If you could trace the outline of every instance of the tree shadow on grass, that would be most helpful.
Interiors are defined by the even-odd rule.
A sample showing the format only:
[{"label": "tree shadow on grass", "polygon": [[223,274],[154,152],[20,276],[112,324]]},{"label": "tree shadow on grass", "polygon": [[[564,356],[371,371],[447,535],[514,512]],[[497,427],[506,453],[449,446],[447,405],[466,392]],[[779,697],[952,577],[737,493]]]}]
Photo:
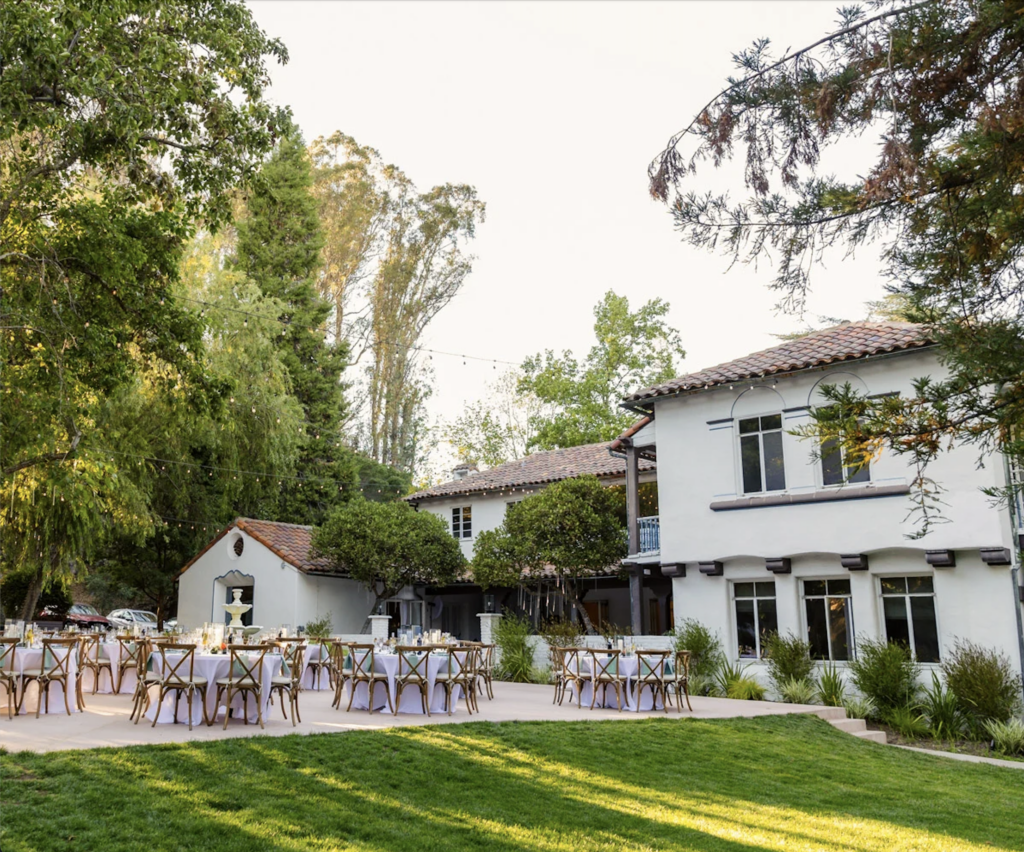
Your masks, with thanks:
[{"label": "tree shadow on grass", "polygon": [[983,767],[942,766],[921,756],[868,746],[815,720],[781,720],[772,720],[521,723],[396,728],[379,732],[227,740],[221,742],[6,757],[0,771],[3,823],[0,846],[5,850],[89,849],[218,850],[498,850],[667,849],[743,852],[762,849],[847,849],[851,850],[1021,848],[1024,826],[1015,826],[1020,790],[1007,789],[1006,771]]}]

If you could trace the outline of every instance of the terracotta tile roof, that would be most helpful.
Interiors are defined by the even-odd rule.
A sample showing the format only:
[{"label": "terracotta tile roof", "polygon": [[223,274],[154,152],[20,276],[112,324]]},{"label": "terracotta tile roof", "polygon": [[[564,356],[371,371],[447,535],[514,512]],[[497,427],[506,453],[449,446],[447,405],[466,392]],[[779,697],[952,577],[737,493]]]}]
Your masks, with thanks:
[{"label": "terracotta tile roof", "polygon": [[800,338],[703,370],[676,378],[663,384],[639,391],[626,398],[625,402],[634,402],[685,391],[704,389],[732,382],[799,370],[891,352],[910,350],[934,345],[935,341],[922,325],[900,322],[855,322],[817,331]]},{"label": "terracotta tile roof", "polygon": [[[470,475],[463,479],[450,481],[412,494],[404,499],[410,502],[478,493],[497,492],[513,488],[550,483],[588,474],[604,477],[625,477],[625,459],[609,455],[610,441],[576,447],[533,453],[527,457]],[[641,472],[655,469],[654,462],[640,461]]]},{"label": "terracotta tile roof", "polygon": [[622,449],[623,443],[652,422],[653,422],[653,417],[649,415],[641,418],[632,425],[610,444],[610,450],[617,451]]},{"label": "terracotta tile roof", "polygon": [[312,527],[264,520],[245,518],[238,518],[225,528],[182,568],[183,573],[231,530],[236,528],[241,530],[265,546],[281,559],[305,573],[334,576],[347,576],[347,574],[332,569],[328,561],[322,557],[313,558],[310,554]]}]

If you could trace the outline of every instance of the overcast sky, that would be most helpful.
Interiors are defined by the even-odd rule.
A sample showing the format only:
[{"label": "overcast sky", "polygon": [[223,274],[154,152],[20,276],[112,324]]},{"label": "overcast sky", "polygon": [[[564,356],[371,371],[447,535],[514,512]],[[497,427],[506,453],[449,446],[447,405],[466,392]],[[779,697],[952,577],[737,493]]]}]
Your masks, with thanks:
[{"label": "overcast sky", "polygon": [[[428,328],[425,346],[511,362],[546,348],[584,353],[591,344],[593,306],[609,288],[628,296],[632,306],[658,296],[671,303],[670,322],[678,328],[688,354],[680,372],[691,372],[775,344],[772,334],[805,326],[798,318],[774,314],[769,268],[728,267],[727,259],[683,245],[665,208],[648,196],[646,168],[671,134],[683,127],[732,74],[731,55],[765,35],[780,49],[805,46],[833,28],[837,2],[586,2],[463,0],[456,2],[310,2],[257,0],[250,5],[261,28],[285,42],[291,62],[273,72],[272,101],[290,105],[308,141],[338,129],[377,149],[423,189],[444,182],[473,184],[487,205],[487,217],[471,247],[477,259],[463,290]],[[863,319],[865,302],[883,295],[877,263],[869,253],[852,260],[838,256],[817,276],[807,315]],[[431,415],[453,417],[497,375],[491,364],[435,356],[436,388]]]}]

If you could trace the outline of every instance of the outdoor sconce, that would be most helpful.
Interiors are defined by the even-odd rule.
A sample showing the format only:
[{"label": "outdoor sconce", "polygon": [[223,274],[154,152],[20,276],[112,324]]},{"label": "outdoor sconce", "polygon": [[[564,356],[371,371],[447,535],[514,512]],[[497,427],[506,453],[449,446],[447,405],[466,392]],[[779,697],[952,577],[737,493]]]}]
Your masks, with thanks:
[{"label": "outdoor sconce", "polygon": [[699,572],[707,576],[723,576],[723,564],[718,561],[711,561],[709,562],[698,562]]},{"label": "outdoor sconce", "polygon": [[1010,552],[1008,548],[980,548],[981,560],[987,565],[996,566],[1003,566],[1011,564]]},{"label": "outdoor sconce", "polygon": [[496,600],[494,594],[484,594],[484,613],[494,613],[496,610]]},{"label": "outdoor sconce", "polygon": [[864,554],[848,554],[844,555],[840,555],[841,566],[852,571],[868,570],[869,567],[868,556]]},{"label": "outdoor sconce", "polygon": [[774,574],[791,574],[791,558],[766,558],[765,562],[766,570]]},{"label": "outdoor sconce", "polygon": [[925,552],[926,563],[936,568],[952,568],[956,566],[955,555],[954,551],[950,550],[930,550]]}]

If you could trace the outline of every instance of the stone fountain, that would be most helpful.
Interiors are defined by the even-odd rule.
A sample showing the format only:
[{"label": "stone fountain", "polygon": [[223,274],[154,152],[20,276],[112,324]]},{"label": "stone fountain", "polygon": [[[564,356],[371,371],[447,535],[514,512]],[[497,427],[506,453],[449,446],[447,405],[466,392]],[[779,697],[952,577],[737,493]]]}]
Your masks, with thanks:
[{"label": "stone fountain", "polygon": [[227,626],[227,630],[241,630],[245,627],[241,620],[241,616],[252,608],[251,604],[242,603],[240,599],[243,590],[240,588],[233,588],[233,602],[222,605],[227,612],[233,617]]}]

